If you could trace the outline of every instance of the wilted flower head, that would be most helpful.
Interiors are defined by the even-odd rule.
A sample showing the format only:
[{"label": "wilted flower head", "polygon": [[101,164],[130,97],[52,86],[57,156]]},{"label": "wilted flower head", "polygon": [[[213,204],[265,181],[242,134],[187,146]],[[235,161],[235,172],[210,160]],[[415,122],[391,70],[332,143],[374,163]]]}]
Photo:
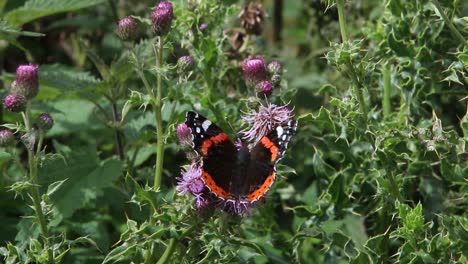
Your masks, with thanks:
[{"label": "wilted flower head", "polygon": [[47,113],[43,113],[39,115],[37,123],[40,129],[46,131],[52,128],[54,121],[51,115]]},{"label": "wilted flower head", "polygon": [[261,81],[266,79],[266,70],[264,60],[261,58],[255,57],[257,58],[251,58],[244,61],[242,67],[244,77],[248,83],[255,84],[256,84]]},{"label": "wilted flower head", "polygon": [[20,94],[9,94],[4,98],[3,102],[4,108],[12,112],[20,112],[24,110],[26,105],[26,97]]},{"label": "wilted flower head", "polygon": [[159,36],[166,35],[169,31],[170,30],[173,17],[173,8],[172,3],[171,3],[167,1],[161,1],[154,10],[151,17],[152,25],[154,33]]},{"label": "wilted flower head", "polygon": [[279,74],[276,74],[272,75],[271,79],[271,83],[275,86],[279,84],[281,82],[282,78],[283,77]]},{"label": "wilted flower head", "polygon": [[247,34],[259,35],[262,31],[262,23],[264,19],[265,15],[265,12],[261,4],[253,2],[251,2],[246,6],[245,6],[239,14],[239,18],[241,19],[241,24],[242,26],[245,30]]},{"label": "wilted flower head", "polygon": [[177,62],[178,70],[181,73],[184,73],[193,70],[195,66],[195,62],[193,57],[188,55],[189,56],[183,56],[178,59],[178,64]]},{"label": "wilted flower head", "polygon": [[281,73],[282,69],[282,66],[280,62],[276,61],[271,61],[267,66],[268,72],[271,74],[277,74]]},{"label": "wilted flower head", "polygon": [[179,195],[184,195],[189,192],[195,196],[204,193],[205,187],[203,180],[201,178],[202,170],[198,163],[193,163],[190,167],[188,171],[181,170],[182,177],[178,177],[176,180],[178,185],[176,189]]},{"label": "wilted flower head", "polygon": [[5,146],[13,142],[14,140],[14,136],[12,132],[8,129],[0,129],[0,146]]},{"label": "wilted flower head", "polygon": [[273,85],[268,81],[262,81],[257,84],[257,94],[262,96],[264,95],[268,96],[272,93],[273,89]]},{"label": "wilted flower head", "polygon": [[268,103],[265,105],[267,106],[261,105],[257,113],[254,109],[246,114],[241,118],[251,125],[250,129],[242,131],[243,136],[247,141],[257,142],[270,131],[280,125],[292,120],[294,116],[293,111],[289,109],[287,104],[282,106],[278,106],[274,104]]},{"label": "wilted flower head", "polygon": [[121,40],[127,40],[132,39],[136,36],[138,28],[137,22],[136,22],[134,18],[130,17],[126,17],[121,19],[118,23],[117,32],[117,34]]},{"label": "wilted flower head", "polygon": [[192,135],[190,129],[185,123],[182,123],[178,125],[176,129],[176,133],[180,143],[183,145],[191,145],[192,143]]},{"label": "wilted flower head", "polygon": [[16,80],[12,84],[10,91],[10,93],[23,95],[27,99],[31,99],[35,97],[38,93],[38,88],[39,84],[38,79],[38,66],[33,64],[26,65],[21,65],[17,68],[16,73]]}]

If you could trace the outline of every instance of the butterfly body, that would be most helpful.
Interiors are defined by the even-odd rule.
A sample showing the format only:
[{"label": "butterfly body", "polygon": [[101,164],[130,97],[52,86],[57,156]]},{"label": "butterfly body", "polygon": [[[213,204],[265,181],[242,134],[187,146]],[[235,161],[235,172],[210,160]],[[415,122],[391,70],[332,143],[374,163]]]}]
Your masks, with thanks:
[{"label": "butterfly body", "polygon": [[199,155],[201,159],[202,173],[201,177],[206,187],[217,197],[223,200],[237,204],[250,204],[255,202],[264,197],[274,182],[276,175],[275,164],[283,155],[291,136],[295,133],[296,127],[295,121],[280,125],[273,129],[251,148],[245,147],[237,147],[220,128],[206,118],[195,112],[188,112],[185,123],[191,130],[193,138],[193,148]]}]

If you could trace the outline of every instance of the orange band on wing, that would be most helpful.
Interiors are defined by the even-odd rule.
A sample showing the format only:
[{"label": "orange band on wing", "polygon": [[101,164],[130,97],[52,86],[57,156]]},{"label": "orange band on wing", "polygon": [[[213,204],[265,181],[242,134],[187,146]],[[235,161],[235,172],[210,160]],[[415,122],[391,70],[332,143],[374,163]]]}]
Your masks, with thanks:
[{"label": "orange band on wing", "polygon": [[209,173],[203,170],[202,173],[202,179],[206,185],[210,190],[212,192],[219,197],[226,199],[229,197],[229,193],[224,190],[216,184],[216,183]]},{"label": "orange band on wing", "polygon": [[268,138],[267,137],[263,137],[260,142],[266,148],[270,150],[271,154],[271,162],[272,162],[276,161],[278,154],[278,147]]},{"label": "orange band on wing", "polygon": [[266,194],[266,193],[271,187],[274,182],[275,178],[275,172],[274,172],[266,178],[264,182],[259,188],[248,195],[247,196],[248,201],[250,202],[254,202],[256,201]]},{"label": "orange band on wing", "polygon": [[203,155],[208,155],[209,149],[213,144],[218,144],[228,139],[227,135],[225,133],[221,133],[216,136],[211,137],[202,142],[201,151]]}]

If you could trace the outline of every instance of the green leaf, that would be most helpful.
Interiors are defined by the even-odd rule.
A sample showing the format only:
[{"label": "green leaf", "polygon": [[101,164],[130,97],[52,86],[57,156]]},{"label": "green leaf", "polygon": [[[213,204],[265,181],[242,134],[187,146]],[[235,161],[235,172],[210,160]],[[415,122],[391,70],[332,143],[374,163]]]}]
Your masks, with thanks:
[{"label": "green leaf", "polygon": [[0,151],[0,162],[9,160],[12,156],[10,153],[2,151]]},{"label": "green leaf", "polygon": [[100,4],[106,2],[105,0],[69,0],[65,1],[61,0],[29,0],[23,6],[13,10],[5,15],[5,19],[15,26],[20,26],[26,23],[41,17],[47,16],[59,13],[74,11],[85,8]]},{"label": "green leaf", "polygon": [[112,186],[114,181],[120,176],[123,166],[121,161],[115,159],[111,159],[104,161],[99,161],[95,148],[76,150],[72,152],[65,162],[62,160],[56,160],[45,162],[44,166],[39,169],[39,179],[41,179],[41,186],[46,186],[50,182],[66,181],[61,184],[60,188],[54,191],[50,197],[53,202],[56,209],[65,218],[70,217],[76,209],[78,209],[85,205],[89,200],[97,198],[100,194],[102,189]]},{"label": "green leaf", "polygon": [[24,31],[9,24],[8,21],[4,20],[5,19],[0,19],[0,39],[6,39],[8,40],[7,36],[10,37],[22,36],[35,37],[40,37],[45,36],[45,34],[34,32]]}]

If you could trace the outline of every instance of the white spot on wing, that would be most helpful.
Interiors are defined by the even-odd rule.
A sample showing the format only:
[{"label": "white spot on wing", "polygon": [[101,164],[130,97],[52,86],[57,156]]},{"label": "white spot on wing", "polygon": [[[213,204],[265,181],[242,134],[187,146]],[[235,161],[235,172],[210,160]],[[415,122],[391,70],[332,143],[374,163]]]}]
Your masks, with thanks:
[{"label": "white spot on wing", "polygon": [[198,133],[198,135],[201,131],[199,127],[196,127],[196,133]]},{"label": "white spot on wing", "polygon": [[280,137],[282,135],[284,131],[282,127],[280,126],[279,125],[276,129],[278,137]]},{"label": "white spot on wing", "polygon": [[206,120],[202,123],[202,127],[204,131],[208,130],[209,126],[213,123],[210,122],[212,121]]}]

